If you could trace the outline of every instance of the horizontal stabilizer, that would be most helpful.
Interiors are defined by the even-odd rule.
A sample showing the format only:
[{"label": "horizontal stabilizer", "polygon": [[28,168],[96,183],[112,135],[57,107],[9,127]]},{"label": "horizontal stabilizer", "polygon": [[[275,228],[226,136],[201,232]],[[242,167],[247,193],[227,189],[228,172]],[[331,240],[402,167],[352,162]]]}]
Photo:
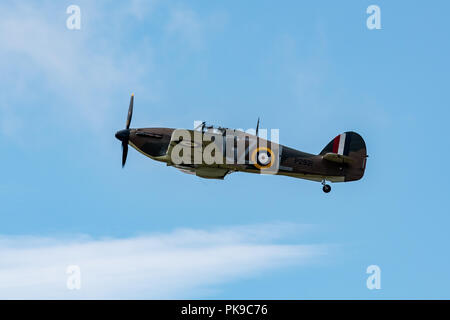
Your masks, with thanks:
[{"label": "horizontal stabilizer", "polygon": [[339,163],[352,163],[353,161],[353,159],[351,157],[335,153],[332,153],[330,152],[323,155],[323,159],[334,162]]}]

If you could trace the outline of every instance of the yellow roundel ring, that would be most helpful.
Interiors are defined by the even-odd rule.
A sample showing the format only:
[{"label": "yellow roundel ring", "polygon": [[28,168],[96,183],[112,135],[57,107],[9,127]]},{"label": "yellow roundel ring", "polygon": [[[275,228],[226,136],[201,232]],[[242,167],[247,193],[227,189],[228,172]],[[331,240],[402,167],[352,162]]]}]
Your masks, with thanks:
[{"label": "yellow roundel ring", "polygon": [[[275,161],[274,153],[273,152],[270,148],[266,147],[257,147],[253,152],[251,156],[251,160],[254,162],[254,166],[259,169],[267,169],[271,167]],[[257,154],[262,151],[265,151],[269,153],[270,153],[270,157],[271,161],[266,165],[260,165],[257,160]]]}]

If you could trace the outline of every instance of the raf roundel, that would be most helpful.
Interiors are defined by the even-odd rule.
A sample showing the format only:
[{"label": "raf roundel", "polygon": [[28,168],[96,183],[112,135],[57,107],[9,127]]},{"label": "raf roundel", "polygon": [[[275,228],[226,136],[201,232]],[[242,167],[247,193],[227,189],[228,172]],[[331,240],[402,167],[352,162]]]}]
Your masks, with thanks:
[{"label": "raf roundel", "polygon": [[275,159],[273,151],[269,148],[267,147],[258,147],[253,151],[252,156],[251,158],[255,167],[261,170],[265,169],[269,169],[274,163]]}]

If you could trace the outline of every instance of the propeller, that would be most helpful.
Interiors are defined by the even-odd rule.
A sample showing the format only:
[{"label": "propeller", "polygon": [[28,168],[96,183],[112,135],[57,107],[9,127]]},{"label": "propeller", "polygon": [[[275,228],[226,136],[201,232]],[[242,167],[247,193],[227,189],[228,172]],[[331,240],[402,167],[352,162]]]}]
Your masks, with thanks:
[{"label": "propeller", "polygon": [[134,94],[132,94],[130,100],[130,101],[127,118],[126,123],[126,128],[117,132],[116,131],[115,137],[122,142],[122,168],[123,168],[126,162],[128,151],[128,144],[129,140],[130,130],[129,130],[133,112]]}]

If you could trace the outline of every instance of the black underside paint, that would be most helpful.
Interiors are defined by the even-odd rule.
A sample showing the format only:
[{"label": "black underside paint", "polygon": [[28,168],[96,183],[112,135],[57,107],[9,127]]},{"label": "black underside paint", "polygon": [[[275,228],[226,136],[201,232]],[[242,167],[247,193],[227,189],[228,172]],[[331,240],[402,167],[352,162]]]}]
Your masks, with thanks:
[{"label": "black underside paint", "polygon": [[154,142],[150,143],[145,143],[142,147],[142,151],[154,157],[163,156],[166,154],[168,147],[169,143],[159,142]]}]

